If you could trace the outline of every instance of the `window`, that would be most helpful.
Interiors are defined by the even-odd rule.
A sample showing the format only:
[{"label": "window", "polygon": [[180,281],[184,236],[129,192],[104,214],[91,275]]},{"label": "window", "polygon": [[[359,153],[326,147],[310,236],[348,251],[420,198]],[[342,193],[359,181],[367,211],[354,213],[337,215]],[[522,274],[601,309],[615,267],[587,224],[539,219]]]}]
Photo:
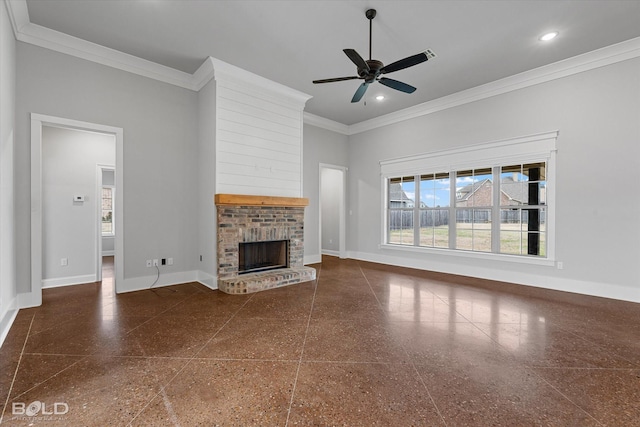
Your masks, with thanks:
[{"label": "window", "polygon": [[115,234],[114,224],[113,217],[114,208],[113,204],[114,200],[114,188],[109,186],[104,186],[102,189],[101,213],[102,235],[110,236]]},{"label": "window", "polygon": [[542,162],[537,163],[521,164],[505,166],[501,167],[500,182],[501,199],[500,204],[500,253],[523,255],[523,254],[544,256],[546,252],[546,180],[546,165]]},{"label": "window", "polygon": [[446,248],[449,247],[449,218],[450,194],[451,194],[449,173],[441,173],[426,174],[420,175],[419,194],[419,246],[428,247]]},{"label": "window", "polygon": [[415,194],[415,178],[411,176],[405,177],[393,178],[389,180],[388,193],[387,197],[388,203],[388,217],[389,243],[413,245],[414,240],[413,221],[414,213],[413,213]]},{"label": "window", "polygon": [[[555,161],[555,143],[557,132],[493,143],[472,146],[468,149],[453,150],[381,162],[383,184],[386,188],[384,246],[389,248],[444,249],[459,254],[495,256],[509,256],[502,259],[524,259],[545,264],[553,260],[553,227],[549,220],[552,216],[553,206],[549,197]],[[402,173],[402,169],[411,169],[411,173]],[[452,165],[447,169],[442,164]]]}]

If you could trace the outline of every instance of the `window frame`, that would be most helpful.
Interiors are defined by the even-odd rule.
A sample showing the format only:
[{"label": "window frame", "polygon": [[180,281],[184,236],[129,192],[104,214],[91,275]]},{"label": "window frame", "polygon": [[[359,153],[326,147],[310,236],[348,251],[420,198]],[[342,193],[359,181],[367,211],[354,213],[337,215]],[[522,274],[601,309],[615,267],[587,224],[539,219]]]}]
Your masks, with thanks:
[{"label": "window frame", "polygon": [[[510,262],[551,266],[555,265],[555,200],[557,139],[559,131],[544,133],[486,143],[470,145],[466,147],[380,161],[382,198],[381,238],[380,249],[384,249],[470,258],[498,260]],[[389,180],[401,176],[415,176],[418,180],[420,176],[448,171],[452,189],[450,193],[449,218],[456,218],[456,196],[455,187],[457,171],[489,168],[500,177],[500,168],[513,164],[545,162],[546,166],[546,256],[500,253],[500,224],[498,215],[497,226],[492,227],[492,245],[491,252],[480,252],[469,250],[455,249],[455,221],[449,221],[449,248],[419,246],[419,239],[414,238],[413,245],[389,243],[388,208],[388,188]],[[493,204],[499,215],[500,209],[500,187],[494,183],[493,196]],[[420,212],[419,201],[414,201],[416,211]],[[414,227],[414,236],[419,234],[419,227]]]},{"label": "window frame", "polygon": [[[100,201],[100,229],[102,237],[114,237],[116,232],[115,227],[115,185],[102,185],[100,193],[101,194]],[[104,209],[103,211],[102,206],[103,199],[102,195],[104,189],[110,189],[111,193],[111,201],[112,205],[110,210],[112,215],[111,222],[111,232],[106,232],[102,231],[102,226],[103,222],[102,221]]]}]

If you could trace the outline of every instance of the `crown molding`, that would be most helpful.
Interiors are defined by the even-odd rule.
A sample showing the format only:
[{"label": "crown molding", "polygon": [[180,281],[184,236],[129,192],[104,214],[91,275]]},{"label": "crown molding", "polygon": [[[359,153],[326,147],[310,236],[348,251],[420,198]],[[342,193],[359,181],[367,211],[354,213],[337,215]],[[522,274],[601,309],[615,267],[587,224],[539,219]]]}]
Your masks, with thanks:
[{"label": "crown molding", "polygon": [[[30,22],[26,0],[5,0],[10,20],[17,40],[63,53],[191,90],[198,91],[213,78],[244,83],[251,82],[254,87],[267,89],[266,93],[276,93],[282,95],[294,104],[305,104],[310,96],[211,57],[207,58],[195,73],[190,74],[37,25]],[[346,135],[353,135],[458,106],[612,64],[640,56],[640,37],[613,45],[466,90],[385,115],[350,125],[346,125],[305,112],[303,118],[305,123]]]},{"label": "crown molding", "polygon": [[304,123],[345,135],[350,135],[349,126],[335,121],[318,116],[308,112],[304,112]]},{"label": "crown molding", "polygon": [[[209,62],[213,71],[213,77],[217,82],[229,83],[246,88],[254,95],[261,95],[276,102],[284,102],[290,106],[302,110],[304,106],[311,96],[243,69],[209,56],[205,62]],[[209,69],[209,65],[205,68]]]},{"label": "crown molding", "polygon": [[498,95],[594,69],[640,56],[640,37],[639,37],[541,67],[456,93],[405,109],[348,126],[350,135],[356,134],[429,114]]}]

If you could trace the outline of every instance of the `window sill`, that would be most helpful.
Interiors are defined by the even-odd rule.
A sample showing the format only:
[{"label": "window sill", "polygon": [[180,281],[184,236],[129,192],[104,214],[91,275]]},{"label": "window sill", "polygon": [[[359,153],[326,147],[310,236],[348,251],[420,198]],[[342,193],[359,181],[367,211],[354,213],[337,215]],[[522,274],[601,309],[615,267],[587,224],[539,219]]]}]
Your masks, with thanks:
[{"label": "window sill", "polygon": [[469,259],[476,259],[518,263],[523,264],[550,266],[555,266],[555,260],[547,258],[543,258],[528,256],[511,255],[503,254],[476,252],[461,250],[442,249],[393,244],[380,244],[378,248],[385,250],[390,250],[428,254],[459,257]]}]

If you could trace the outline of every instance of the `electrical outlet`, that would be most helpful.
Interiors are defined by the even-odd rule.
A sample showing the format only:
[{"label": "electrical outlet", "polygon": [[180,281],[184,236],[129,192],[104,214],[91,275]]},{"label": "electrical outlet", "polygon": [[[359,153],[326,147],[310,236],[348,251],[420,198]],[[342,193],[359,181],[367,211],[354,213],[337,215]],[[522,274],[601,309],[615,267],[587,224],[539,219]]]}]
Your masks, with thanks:
[{"label": "electrical outlet", "polygon": [[158,260],[159,259],[153,259],[153,266],[157,266],[159,265]]},{"label": "electrical outlet", "polygon": [[562,261],[558,261],[557,264],[557,269],[562,270],[563,268],[563,263]]},{"label": "electrical outlet", "polygon": [[161,261],[161,265],[166,265],[166,258],[162,258]]},{"label": "electrical outlet", "polygon": [[60,264],[62,266],[67,266],[68,264],[68,258],[62,258]]},{"label": "electrical outlet", "polygon": [[173,265],[173,258],[168,258],[167,263],[169,265]]},{"label": "electrical outlet", "polygon": [[146,260],[146,266],[147,268],[152,267],[152,260]]}]

